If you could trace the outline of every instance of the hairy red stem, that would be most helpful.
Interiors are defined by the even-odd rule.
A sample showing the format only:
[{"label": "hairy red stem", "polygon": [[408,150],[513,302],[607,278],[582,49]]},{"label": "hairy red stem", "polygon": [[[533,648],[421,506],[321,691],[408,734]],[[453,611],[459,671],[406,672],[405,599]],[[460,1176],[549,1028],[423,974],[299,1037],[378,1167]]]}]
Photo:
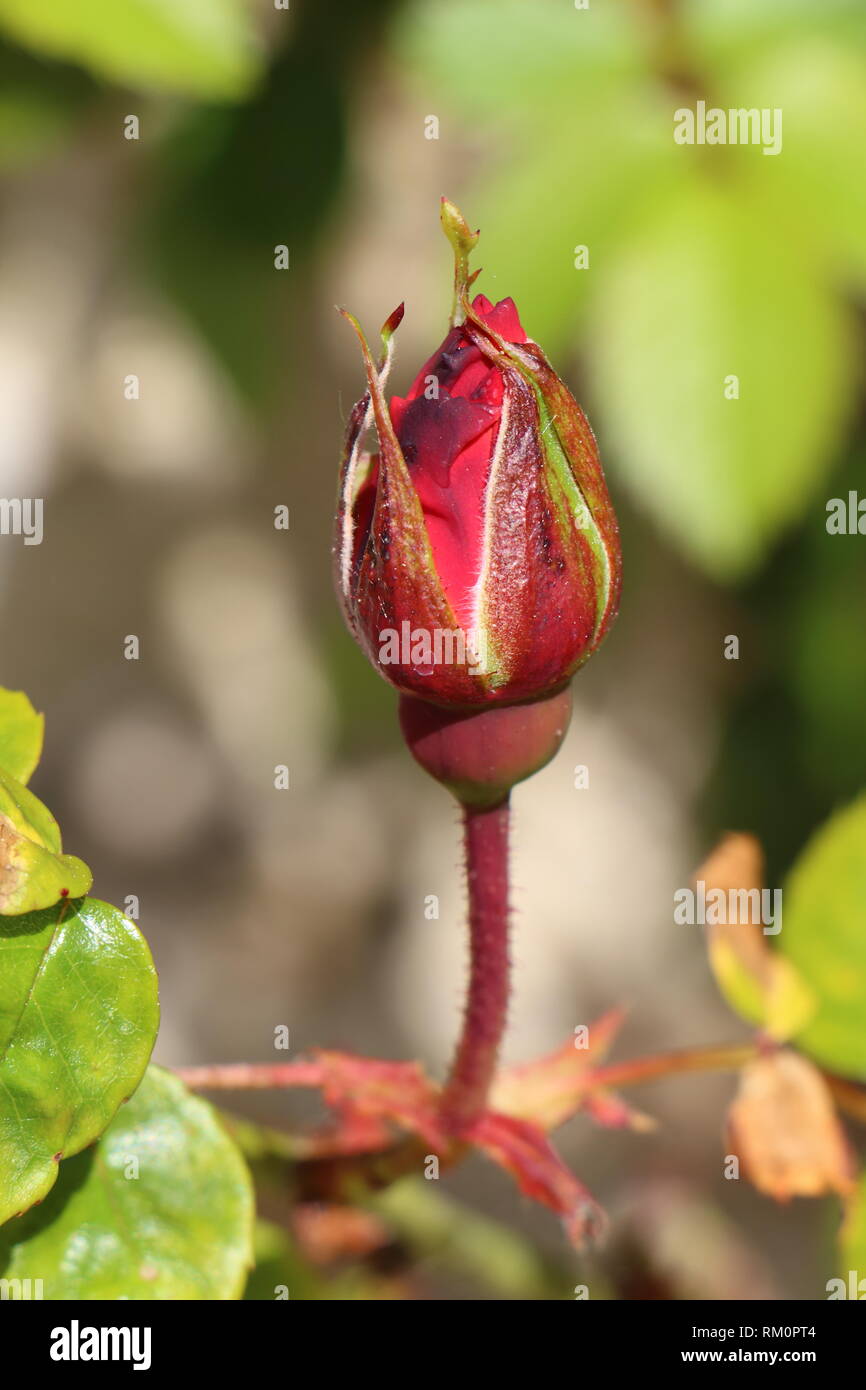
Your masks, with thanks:
[{"label": "hairy red stem", "polygon": [[448,1129],[457,1135],[471,1125],[486,1108],[487,1096],[496,1071],[500,1044],[506,1022],[510,969],[508,946],[508,858],[509,802],[507,798],[492,808],[464,807],[464,831],[469,901],[470,977],[461,1036],[451,1071],[442,1095],[441,1118]]}]

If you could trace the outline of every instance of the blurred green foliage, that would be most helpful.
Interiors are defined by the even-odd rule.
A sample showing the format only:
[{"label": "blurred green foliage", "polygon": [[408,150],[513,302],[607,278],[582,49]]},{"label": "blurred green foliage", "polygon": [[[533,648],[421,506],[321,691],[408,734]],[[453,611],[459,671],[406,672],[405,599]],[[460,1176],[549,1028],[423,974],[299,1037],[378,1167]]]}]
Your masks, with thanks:
[{"label": "blurred green foliage", "polygon": [[[861,1178],[855,1197],[849,1210],[841,1232],[841,1246],[838,1262],[838,1276],[843,1279],[845,1286],[845,1297],[862,1300],[866,1291],[865,1277],[862,1272],[866,1266],[866,1173]],[[852,1289],[849,1271],[854,1271],[854,1286]]]},{"label": "blurred green foliage", "polygon": [[796,864],[785,892],[784,925],[779,938],[780,947],[808,982],[819,1003],[818,1011],[796,1041],[820,1063],[834,1071],[866,1081],[866,934],[863,930],[866,899],[866,794],[823,825]]},{"label": "blurred green foliage", "polygon": [[40,54],[77,61],[99,77],[147,89],[167,90],[204,97],[238,98],[248,91],[259,71],[261,56],[245,0],[188,0],[172,5],[160,0],[127,0],[120,6],[109,0],[77,0],[64,4],[33,5],[29,0],[0,0],[0,22],[10,35]]},{"label": "blurred green foliage", "polygon": [[[472,189],[471,217],[483,226],[488,288],[515,295],[531,331],[554,355],[574,350],[586,366],[586,390],[610,465],[665,534],[710,575],[724,582],[755,572],[775,540],[814,503],[834,462],[852,406],[852,298],[866,278],[866,195],[860,159],[866,138],[866,27],[858,0],[780,5],[776,0],[713,0],[652,8],[624,2],[579,11],[556,0],[418,0],[402,9],[394,38],[394,63],[451,135],[482,147],[486,166]],[[34,52],[76,62],[93,74],[147,93],[165,91],[196,99],[151,151],[161,173],[135,230],[155,280],[192,313],[249,396],[266,400],[281,378],[272,348],[293,291],[276,296],[267,249],[283,243],[304,263],[340,186],[353,73],[393,5],[304,5],[271,16],[283,30],[265,46],[262,9],[234,0],[200,0],[180,6],[137,0],[118,13],[104,0],[52,8],[0,0],[0,27]],[[783,152],[769,159],[756,147],[680,147],[672,139],[673,111],[699,94],[721,106],[782,108]],[[21,158],[55,130],[63,106],[12,81],[0,102],[0,158]],[[575,268],[575,249],[589,250],[589,269]],[[14,124],[24,141],[3,141],[4,128]],[[739,380],[739,399],[726,397],[725,382]]]},{"label": "blurred green foliage", "polygon": [[[743,5],[712,3],[644,9],[624,3],[581,11],[547,0],[529,6],[518,0],[443,0],[412,6],[403,30],[402,51],[430,108],[491,132],[492,172],[473,193],[471,216],[484,230],[484,260],[496,268],[496,285],[524,306],[529,331],[552,351],[576,347],[586,364],[592,413],[608,460],[663,531],[714,578],[732,581],[754,572],[779,534],[815,502],[852,403],[851,312],[844,290],[862,287],[866,223],[861,161],[866,133],[866,33],[857,3],[790,8],[769,0]],[[701,95],[718,107],[783,107],[783,151],[769,158],[755,146],[679,147],[673,141],[673,112]],[[573,247],[588,247],[589,270],[575,268]],[[739,399],[728,399],[723,389],[728,375],[739,377]]]},{"label": "blurred green foliage", "polygon": [[0,172],[7,173],[27,169],[70,141],[77,130],[81,117],[95,97],[96,85],[83,71],[70,65],[46,64],[35,55],[0,41]]},{"label": "blurred green foliage", "polygon": [[[261,405],[292,384],[292,355],[299,342],[282,327],[293,320],[297,283],[305,284],[313,251],[338,191],[345,160],[351,71],[377,32],[376,23],[389,7],[389,0],[373,0],[338,14],[333,0],[298,8],[290,34],[280,43],[256,93],[239,109],[197,106],[168,132],[158,154],[161,174],[153,205],[137,226],[142,252],[156,282],[195,319],[246,395]],[[274,283],[274,247],[290,247],[292,274]]]},{"label": "blurred green foliage", "polygon": [[[767,851],[770,882],[777,882],[813,829],[866,786],[866,722],[863,705],[866,683],[866,552],[860,535],[833,536],[826,532],[824,510],[816,507],[801,530],[780,549],[773,562],[742,593],[750,619],[751,675],[729,714],[705,805],[711,823],[754,831]],[[850,489],[862,486],[864,454],[857,446],[835,474],[828,494],[846,498]]]}]

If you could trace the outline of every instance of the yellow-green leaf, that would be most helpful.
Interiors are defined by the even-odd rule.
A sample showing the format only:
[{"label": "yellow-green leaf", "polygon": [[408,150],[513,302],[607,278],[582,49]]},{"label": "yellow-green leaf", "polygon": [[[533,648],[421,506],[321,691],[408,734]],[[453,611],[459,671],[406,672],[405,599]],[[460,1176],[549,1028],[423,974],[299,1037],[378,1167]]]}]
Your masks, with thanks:
[{"label": "yellow-green leaf", "polygon": [[819,1004],[814,1018],[796,1037],[797,1044],[823,1065],[843,1074],[866,1080],[866,794],[835,814],[810,841],[794,868],[784,891],[784,927],[778,939],[780,948],[808,982]]},{"label": "yellow-green leaf", "polygon": [[707,925],[706,938],[710,965],[721,993],[735,1011],[778,1041],[785,1041],[799,1031],[813,1015],[817,1004],[808,986],[788,959],[770,946],[752,904],[758,905],[764,885],[764,856],[759,842],[752,836],[738,833],[725,836],[697,871],[696,878],[704,883],[707,894],[720,891],[729,905],[743,906],[734,913],[734,920],[719,920]]},{"label": "yellow-green leaf", "polygon": [[44,716],[36,711],[29,699],[23,692],[0,688],[0,768],[24,785],[28,782],[39,761],[42,751],[44,732]]},{"label": "yellow-green leaf", "polygon": [[25,786],[7,773],[0,771],[0,916],[14,915],[48,908],[63,898],[77,898],[87,893],[92,883],[92,875],[87,865],[75,857],[63,854],[59,827],[50,812]]}]

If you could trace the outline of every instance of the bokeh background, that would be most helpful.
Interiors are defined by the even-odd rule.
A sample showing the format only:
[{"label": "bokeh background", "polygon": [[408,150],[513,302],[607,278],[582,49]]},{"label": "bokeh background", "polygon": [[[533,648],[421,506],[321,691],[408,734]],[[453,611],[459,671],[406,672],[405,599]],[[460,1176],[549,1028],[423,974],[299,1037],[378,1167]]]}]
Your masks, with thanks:
[{"label": "bokeh background", "polygon": [[[98,895],[121,905],[134,894],[162,978],[161,1062],[272,1058],[275,1025],[289,1026],[294,1054],[318,1044],[445,1067],[458,1024],[465,958],[458,822],[447,797],[412,765],[397,736],[393,692],[368,669],[341,626],[330,584],[330,526],[343,422],[363,383],[354,340],[333,305],[347,304],[371,332],[405,298],[395,382],[401,390],[442,337],[450,302],[450,254],[438,227],[438,198],[446,192],[482,230],[479,290],[509,296],[591,416],[622,525],[626,571],[621,616],[602,654],[577,679],[575,720],[564,752],[515,796],[516,986],[507,1056],[527,1060],[618,1002],[631,1006],[616,1056],[744,1037],[712,983],[700,929],[673,926],[672,897],[725,828],[753,830],[767,847],[769,884],[778,885],[814,829],[866,782],[866,553],[863,538],[826,534],[826,501],[862,484],[866,436],[862,399],[862,313],[866,274],[866,13],[858,0],[594,0],[588,11],[562,0],[274,0],[69,1],[61,7],[0,0],[0,364],[2,495],[45,498],[44,544],[0,543],[0,678],[47,712],[47,751],[34,787],[60,818],[67,848],[94,865]],[[677,1078],[634,1095],[661,1123],[651,1136],[600,1131],[575,1120],[560,1145],[614,1218],[609,1248],[591,1259],[571,1257],[556,1224],[478,1158],[442,1181],[463,1234],[394,1274],[367,1270],[352,1297],[562,1297],[581,1278],[614,1297],[820,1297],[833,1268],[834,1203],[773,1204],[722,1176],[722,1128],[731,1077]],[[716,105],[783,109],[783,150],[675,145],[672,112],[701,98]],[[305,1117],[296,1097],[249,1100],[245,1112],[284,1125]],[[290,768],[290,790],[274,789],[275,765]],[[589,766],[590,789],[574,788],[575,765]],[[127,635],[139,636],[140,660],[123,658]],[[440,896],[439,920],[424,917],[426,895]],[[739,636],[739,660],[724,659],[728,635]],[[728,374],[739,376],[739,400],[725,398]],[[289,268],[275,269],[275,246],[288,247]]]}]

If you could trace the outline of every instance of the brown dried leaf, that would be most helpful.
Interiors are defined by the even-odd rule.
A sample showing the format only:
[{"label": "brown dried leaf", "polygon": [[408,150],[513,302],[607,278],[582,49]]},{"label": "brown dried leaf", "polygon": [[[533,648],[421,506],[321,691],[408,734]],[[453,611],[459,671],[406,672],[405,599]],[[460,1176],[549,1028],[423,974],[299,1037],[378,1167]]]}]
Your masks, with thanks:
[{"label": "brown dried leaf", "polygon": [[750,1021],[760,1025],[777,1041],[784,1041],[800,1031],[814,1010],[815,1002],[811,992],[789,961],[769,946],[759,921],[747,919],[756,915],[748,909],[746,895],[760,893],[764,883],[764,857],[759,843],[752,835],[733,833],[724,837],[697,871],[695,880],[704,882],[708,896],[714,889],[725,893],[729,909],[735,893],[738,906],[737,920],[706,924],[707,942],[711,966],[721,992],[735,1010]]},{"label": "brown dried leaf", "polygon": [[780,1050],[749,1062],[741,1072],[739,1088],[728,1114],[728,1142],[731,1153],[739,1156],[741,1172],[761,1191],[781,1202],[795,1196],[818,1196],[832,1191],[845,1198],[854,1188],[854,1172],[852,1156],[829,1089],[820,1072],[811,1062],[791,1050]]}]

